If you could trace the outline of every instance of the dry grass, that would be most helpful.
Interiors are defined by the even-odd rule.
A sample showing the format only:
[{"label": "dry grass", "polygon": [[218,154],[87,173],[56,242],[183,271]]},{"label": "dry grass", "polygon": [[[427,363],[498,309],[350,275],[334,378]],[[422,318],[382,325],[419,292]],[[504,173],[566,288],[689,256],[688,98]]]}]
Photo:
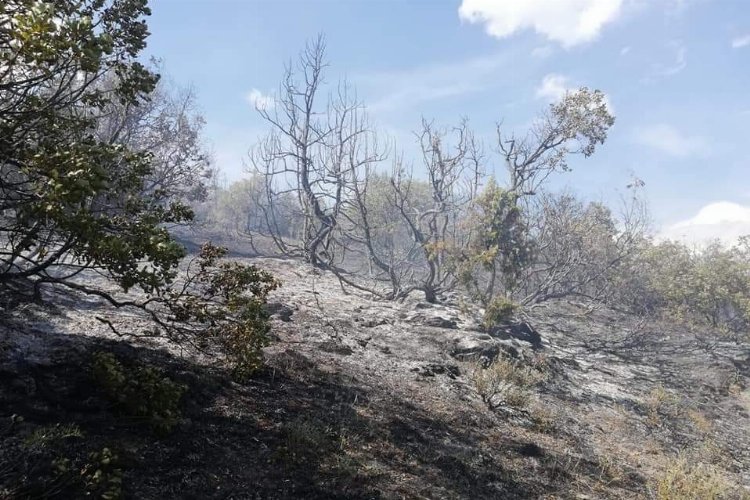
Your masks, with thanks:
[{"label": "dry grass", "polygon": [[662,416],[673,415],[678,410],[681,404],[681,399],[664,388],[660,385],[650,391],[645,401],[647,410],[648,424],[654,427],[659,426],[662,422]]},{"label": "dry grass", "polygon": [[730,482],[715,468],[709,465],[694,462],[683,455],[675,458],[668,460],[660,474],[652,480],[651,490],[655,498],[659,500],[710,500],[727,498],[736,487]]},{"label": "dry grass", "polygon": [[531,417],[533,425],[533,429],[538,432],[545,434],[551,434],[556,430],[558,417],[551,407],[538,402],[529,407],[529,413]]},{"label": "dry grass", "polygon": [[84,433],[77,424],[62,424],[58,424],[39,427],[29,436],[25,439],[25,445],[31,447],[43,447],[55,442],[72,438],[84,438]]},{"label": "dry grass", "polygon": [[471,380],[476,390],[487,405],[494,409],[504,404],[516,408],[525,408],[531,400],[531,393],[530,389],[540,381],[540,376],[536,371],[513,360],[497,358],[493,363],[486,367],[479,363],[475,364],[471,372]]},{"label": "dry grass", "polygon": [[695,409],[692,409],[687,411],[687,418],[691,425],[694,429],[701,437],[705,438],[713,429],[713,425],[700,411]]}]

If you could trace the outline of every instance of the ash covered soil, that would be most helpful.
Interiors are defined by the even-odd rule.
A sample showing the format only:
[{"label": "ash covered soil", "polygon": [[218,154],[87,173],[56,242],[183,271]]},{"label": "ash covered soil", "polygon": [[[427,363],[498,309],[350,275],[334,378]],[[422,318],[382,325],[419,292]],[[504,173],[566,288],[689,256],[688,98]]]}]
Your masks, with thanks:
[{"label": "ash covered soil", "polygon": [[[29,436],[39,429],[75,423],[82,435],[65,437],[65,451],[81,457],[104,447],[115,450],[125,498],[653,498],[655,482],[677,456],[714,468],[730,486],[728,498],[750,495],[750,346],[712,332],[602,309],[591,312],[576,303],[560,301],[526,312],[518,323],[487,334],[457,297],[446,297],[444,305],[427,304],[415,296],[403,302],[376,301],[357,293],[345,293],[334,277],[296,261],[265,258],[241,258],[271,271],[283,284],[270,298],[273,342],[266,350],[267,367],[247,384],[234,384],[222,369],[207,358],[153,339],[119,339],[95,318],[104,306],[93,298],[68,296],[56,305],[25,305],[6,312],[0,330],[0,487],[11,497],[32,497],[51,488],[43,480],[56,447],[29,450]],[[188,388],[181,402],[182,415],[174,431],[157,437],[148,427],[118,416],[93,383],[88,368],[92,351],[112,350],[119,359],[154,363]],[[494,359],[511,361],[536,373],[537,381],[524,404],[482,401],[473,374]],[[135,315],[129,319],[135,332],[146,323]],[[65,484],[47,496],[64,497]]]}]

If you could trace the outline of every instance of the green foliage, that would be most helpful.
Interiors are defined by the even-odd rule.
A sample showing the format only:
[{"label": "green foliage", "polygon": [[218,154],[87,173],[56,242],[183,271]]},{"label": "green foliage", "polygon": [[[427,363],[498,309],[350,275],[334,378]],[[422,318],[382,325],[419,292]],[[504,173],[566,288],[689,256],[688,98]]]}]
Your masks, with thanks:
[{"label": "green foliage", "polygon": [[499,296],[492,299],[486,307],[483,317],[483,325],[486,330],[490,330],[499,325],[509,322],[514,314],[520,306],[504,296]]},{"label": "green foliage", "polygon": [[108,399],[114,402],[121,411],[128,416],[144,418],[155,432],[164,434],[169,432],[180,419],[179,403],[186,387],[171,380],[160,371],[152,367],[140,366],[132,368],[126,367],[110,353],[94,353],[92,364],[92,379],[104,392]]},{"label": "green foliage", "polygon": [[[237,376],[245,377],[261,364],[260,349],[266,342],[267,322],[262,307],[268,292],[277,285],[269,275],[254,267],[219,261],[227,252],[208,244],[192,267],[180,274],[179,266],[187,251],[169,235],[168,225],[192,221],[193,211],[177,200],[189,194],[181,189],[194,186],[184,178],[205,171],[205,160],[200,151],[200,122],[183,113],[191,101],[188,95],[179,106],[154,91],[159,78],[138,62],[138,54],[145,47],[147,24],[142,19],[150,13],[145,0],[60,0],[46,3],[31,0],[10,0],[1,4],[0,66],[4,67],[0,81],[0,292],[28,289],[28,280],[37,294],[42,283],[52,283],[101,297],[115,307],[137,308],[156,323],[156,331],[176,341],[219,340],[230,356]],[[134,288],[146,294],[145,300],[119,300],[96,285],[70,279],[90,267],[114,280],[126,292]],[[159,124],[128,130],[135,117],[149,117]],[[190,186],[171,186],[154,180],[175,175]],[[130,118],[118,124],[115,117],[126,113]],[[162,133],[177,141],[167,147]],[[143,383],[153,374],[146,370],[142,373]]]},{"label": "green foliage", "polygon": [[713,326],[739,332],[750,324],[750,241],[746,238],[732,248],[727,248],[715,243],[701,249],[692,250],[683,244],[676,242],[663,242],[646,248],[627,270],[627,277],[622,279],[621,285],[631,300],[631,307],[640,312],[662,312],[674,317],[702,322]]},{"label": "green foliage", "polygon": [[122,498],[122,470],[118,466],[119,457],[105,446],[101,451],[91,452],[83,465],[76,464],[66,457],[58,457],[52,461],[53,474],[58,478],[56,482],[73,483],[69,486],[77,486],[79,483],[83,490],[83,496],[100,498],[104,500],[116,500]]},{"label": "green foliage", "polygon": [[[597,145],[604,144],[609,129],[614,125],[615,119],[608,108],[605,94],[599,90],[583,87],[574,92],[568,92],[560,101],[550,106],[550,114],[555,124],[556,133],[560,136],[558,140],[565,141],[576,140],[578,148],[571,152],[582,154],[587,157],[593,154]],[[556,168],[563,170],[569,170],[564,156],[559,156],[559,164]]]},{"label": "green foliage", "polygon": [[[20,280],[64,281],[48,272],[65,259],[66,271],[89,267],[103,269],[126,290],[137,285],[148,293],[174,278],[178,262],[186,253],[170,238],[163,224],[184,222],[192,218],[192,211],[180,203],[164,204],[156,194],[143,194],[143,181],[152,173],[151,152],[132,151],[122,144],[96,138],[98,122],[110,104],[137,105],[153,90],[159,78],[136,60],[148,33],[142,18],[150,13],[144,0],[117,0],[107,3],[97,0],[42,2],[26,0],[10,0],[2,4],[0,16],[8,21],[0,32],[0,65],[4,67],[0,84],[0,163],[3,173],[0,185],[1,213],[0,236],[4,246],[1,254],[0,286]],[[116,75],[116,86],[105,91],[97,84],[109,75]]]},{"label": "green foliage", "polygon": [[505,293],[511,292],[515,289],[520,272],[530,262],[531,252],[526,226],[518,202],[518,196],[514,193],[500,188],[491,177],[481,194],[475,200],[467,221],[472,236],[469,245],[454,252],[452,261],[461,282],[473,297],[489,309],[498,288]]},{"label": "green foliage", "polygon": [[176,291],[166,302],[174,323],[171,335],[178,340],[185,337],[189,338],[197,336],[201,339],[217,341],[225,350],[234,375],[239,380],[245,380],[262,366],[262,349],[268,342],[267,334],[269,330],[268,315],[264,307],[268,294],[279,286],[279,282],[268,273],[254,266],[243,265],[235,262],[219,261],[227,253],[225,249],[206,243],[197,258],[191,265],[187,273],[192,293],[186,296]]}]

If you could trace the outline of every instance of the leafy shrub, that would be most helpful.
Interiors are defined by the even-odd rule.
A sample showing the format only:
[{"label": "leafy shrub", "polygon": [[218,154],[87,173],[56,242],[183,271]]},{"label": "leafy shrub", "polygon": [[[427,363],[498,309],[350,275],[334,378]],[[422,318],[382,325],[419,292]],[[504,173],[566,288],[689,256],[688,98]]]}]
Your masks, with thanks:
[{"label": "leafy shrub", "polygon": [[144,418],[155,432],[163,434],[169,432],[179,420],[180,414],[179,403],[186,387],[171,380],[160,371],[154,368],[141,366],[130,368],[124,366],[110,353],[97,353],[93,355],[92,370],[92,378],[97,385],[102,388],[107,397],[117,405],[121,411],[129,416]]},{"label": "leafy shrub", "polygon": [[518,310],[519,306],[510,300],[502,296],[500,297],[495,297],[486,307],[483,317],[483,325],[485,329],[489,330],[501,324],[508,322],[512,317],[514,313]]},{"label": "leafy shrub", "polygon": [[520,273],[524,267],[530,263],[531,253],[526,224],[519,207],[517,194],[503,189],[497,185],[494,178],[490,178],[483,190],[474,201],[466,221],[471,231],[472,237],[468,245],[453,253],[453,261],[460,281],[474,299],[487,306],[499,292],[507,294],[515,290]]},{"label": "leafy shrub", "polygon": [[58,484],[57,488],[51,484],[49,490],[54,491],[59,488],[59,484],[65,484],[69,490],[82,489],[81,496],[100,498],[104,500],[116,500],[122,498],[122,469],[117,467],[119,460],[117,455],[106,447],[99,451],[90,453],[85,464],[75,463],[65,456],[56,458],[52,462],[52,467],[55,480],[51,483]]},{"label": "leafy shrub", "polygon": [[226,255],[226,249],[209,244],[205,244],[196,260],[191,265],[188,274],[191,287],[191,295],[179,295],[165,303],[176,323],[173,326],[172,339],[191,338],[197,334],[204,340],[215,340],[223,347],[236,380],[245,380],[262,366],[262,348],[268,344],[268,332],[270,328],[267,312],[264,307],[268,294],[279,286],[279,282],[268,273],[256,267],[219,260]]},{"label": "leafy shrub", "polygon": [[702,249],[691,249],[681,243],[671,241],[647,246],[625,271],[626,276],[621,280],[622,296],[630,298],[624,302],[637,312],[646,313],[662,313],[679,319],[690,320],[733,331],[743,331],[750,323],[750,240],[746,238],[732,248],[725,248],[716,242]]}]

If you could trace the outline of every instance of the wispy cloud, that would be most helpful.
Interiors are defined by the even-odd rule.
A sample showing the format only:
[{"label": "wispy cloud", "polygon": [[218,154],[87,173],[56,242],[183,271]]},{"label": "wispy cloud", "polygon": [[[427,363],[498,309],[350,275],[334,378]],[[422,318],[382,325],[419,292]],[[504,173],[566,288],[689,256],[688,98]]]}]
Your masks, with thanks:
[{"label": "wispy cloud", "polygon": [[706,156],[709,151],[708,143],[705,138],[698,136],[690,136],[683,133],[670,125],[661,123],[649,125],[638,128],[633,133],[633,139],[636,143],[656,150],[673,157],[684,158],[691,156]]},{"label": "wispy cloud", "polygon": [[667,46],[673,54],[672,59],[669,63],[656,63],[652,65],[651,74],[643,80],[649,82],[673,76],[684,70],[687,66],[687,49],[682,42],[674,40],[670,42]]},{"label": "wispy cloud", "polygon": [[253,88],[245,94],[245,100],[257,109],[261,109],[261,110],[270,108],[275,105],[275,100],[273,96],[265,94],[258,89]]},{"label": "wispy cloud", "polygon": [[750,33],[745,35],[736,37],[732,39],[731,43],[731,47],[735,49],[743,48],[749,46],[750,46]]},{"label": "wispy cloud", "polygon": [[604,25],[614,21],[620,14],[623,0],[495,0],[463,0],[458,12],[461,19],[472,23],[483,24],[488,34],[498,38],[504,38],[522,30],[531,29],[551,40],[559,43],[567,48],[591,41],[597,37]]},{"label": "wispy cloud", "polygon": [[374,112],[387,111],[412,106],[419,103],[474,93],[487,89],[496,82],[497,75],[515,59],[510,51],[509,52],[477,57],[462,61],[424,65],[408,69],[355,75],[352,79],[358,88],[368,95],[368,109]]}]

